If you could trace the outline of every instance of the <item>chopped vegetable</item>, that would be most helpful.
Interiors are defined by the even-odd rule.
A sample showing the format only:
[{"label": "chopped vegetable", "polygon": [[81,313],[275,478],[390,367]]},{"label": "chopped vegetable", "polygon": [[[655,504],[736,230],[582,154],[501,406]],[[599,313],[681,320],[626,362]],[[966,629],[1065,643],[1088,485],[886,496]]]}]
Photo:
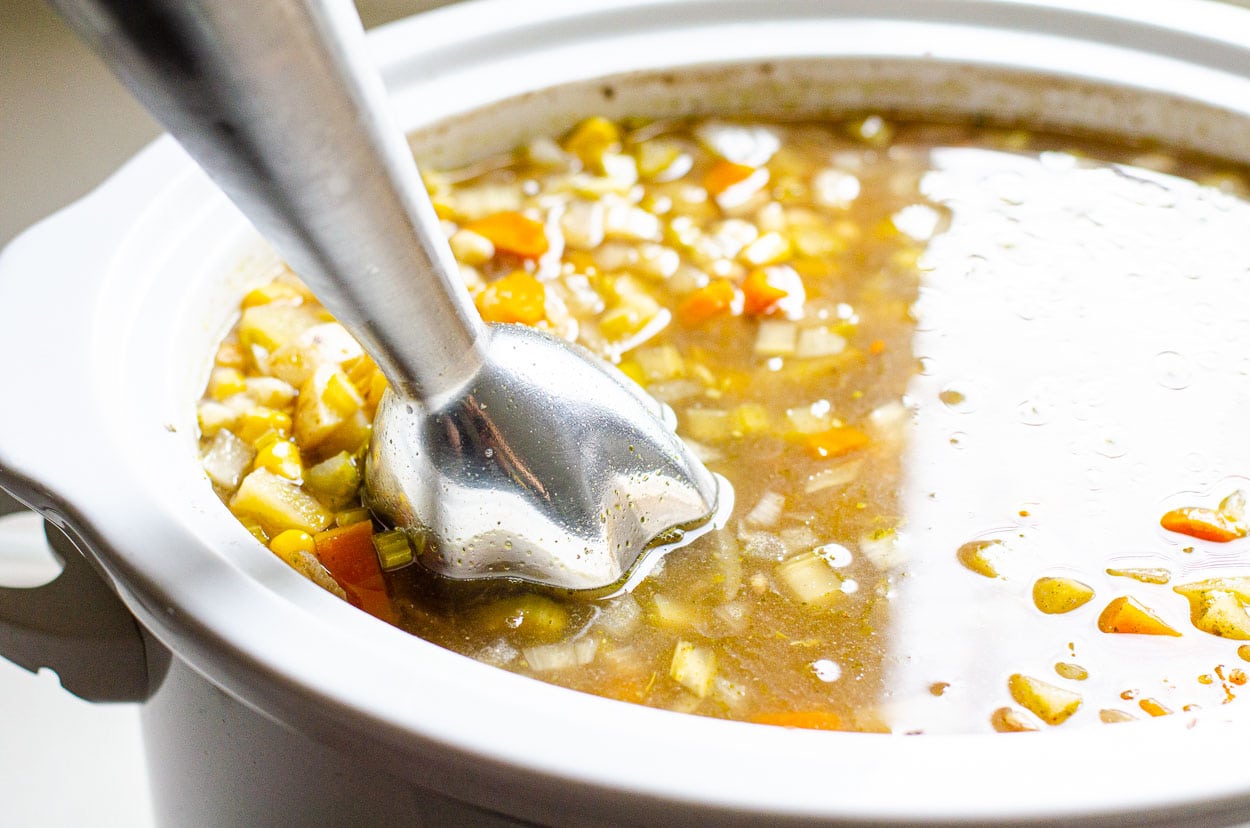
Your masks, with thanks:
[{"label": "chopped vegetable", "polygon": [[740,310],[742,299],[740,292],[728,280],[718,279],[688,295],[677,308],[677,317],[685,326],[694,326],[716,317],[735,314]]},{"label": "chopped vegetable", "polygon": [[352,602],[371,614],[383,620],[394,623],[395,617],[373,542],[373,528],[371,523],[363,522],[320,532],[314,536],[317,557],[343,589]]},{"label": "chopped vegetable", "polygon": [[493,634],[504,635],[515,642],[525,645],[547,644],[560,640],[568,630],[570,621],[568,610],[564,606],[548,597],[532,593],[525,593],[504,598],[490,603],[474,612],[472,620]]},{"label": "chopped vegetable", "polygon": [[793,728],[837,731],[845,729],[844,723],[839,715],[830,710],[815,710],[766,712],[754,715],[750,720],[754,723]]},{"label": "chopped vegetable", "polygon": [[380,567],[386,572],[391,572],[409,565],[414,561],[414,554],[411,541],[407,533],[401,529],[393,529],[374,534],[373,543]]},{"label": "chopped vegetable", "polygon": [[256,469],[245,477],[230,502],[230,508],[238,514],[247,515],[255,519],[273,535],[286,529],[296,529],[311,533],[319,532],[331,523],[331,514],[314,498],[292,482],[264,469]]},{"label": "chopped vegetable", "polygon": [[850,426],[838,426],[805,438],[805,446],[810,455],[820,459],[838,458],[867,447],[872,440],[865,432]]},{"label": "chopped vegetable", "polygon": [[549,242],[543,224],[518,212],[508,211],[492,214],[468,223],[465,229],[487,239],[497,251],[508,253],[524,258],[537,259],[549,250]]},{"label": "chopped vegetable", "polygon": [[1181,634],[1131,596],[1121,596],[1112,600],[1100,615],[1097,622],[1099,630],[1105,633],[1116,633],[1149,635],[1180,636]]},{"label": "chopped vegetable", "polygon": [[804,604],[817,606],[824,605],[836,597],[843,594],[844,579],[834,568],[827,557],[813,551],[800,554],[790,558],[780,564],[777,569],[777,576],[798,601]]},{"label": "chopped vegetable", "polygon": [[568,669],[588,664],[594,660],[599,644],[594,638],[585,637],[570,641],[522,648],[522,654],[531,669],[538,672],[545,672]]},{"label": "chopped vegetable", "polygon": [[679,641],[674,650],[669,672],[672,678],[700,699],[706,697],[711,690],[717,669],[717,660],[715,654],[710,648],[699,646],[687,641]]},{"label": "chopped vegetable", "polygon": [[744,312],[753,315],[763,315],[775,312],[784,312],[791,315],[800,312],[805,298],[805,291],[802,280],[798,273],[789,267],[758,267],[749,273],[741,285],[744,296]]},{"label": "chopped vegetable", "polygon": [[543,284],[530,274],[522,270],[517,270],[490,284],[476,296],[475,303],[484,321],[499,323],[519,323],[533,325],[543,320],[546,314],[545,308],[546,292]]}]

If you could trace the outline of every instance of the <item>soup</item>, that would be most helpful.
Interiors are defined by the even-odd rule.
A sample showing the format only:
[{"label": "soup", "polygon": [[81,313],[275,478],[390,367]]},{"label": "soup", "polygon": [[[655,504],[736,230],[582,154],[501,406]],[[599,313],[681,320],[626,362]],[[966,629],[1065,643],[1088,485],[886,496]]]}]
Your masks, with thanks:
[{"label": "soup", "polygon": [[486,321],[535,325],[593,349],[678,412],[679,432],[706,463],[733,483],[737,504],[728,525],[665,557],[634,590],[595,600],[503,583],[456,584],[412,565],[412,539],[375,522],[359,500],[362,457],[385,380],[356,344],[289,272],[244,296],[238,322],[221,345],[199,414],[206,471],[231,511],[273,552],[331,592],[416,635],[495,666],[598,695],[695,714],[798,727],[870,731],[1025,730],[1181,712],[1234,699],[1250,656],[1250,572],[1240,471],[1250,468],[1246,448],[1221,444],[1250,393],[1250,327],[1238,301],[1250,259],[1233,241],[1250,216],[1242,173],[1201,159],[990,127],[890,122],[874,115],[836,123],[616,122],[591,117],[560,139],[536,139],[513,154],[426,177],[466,283]]}]

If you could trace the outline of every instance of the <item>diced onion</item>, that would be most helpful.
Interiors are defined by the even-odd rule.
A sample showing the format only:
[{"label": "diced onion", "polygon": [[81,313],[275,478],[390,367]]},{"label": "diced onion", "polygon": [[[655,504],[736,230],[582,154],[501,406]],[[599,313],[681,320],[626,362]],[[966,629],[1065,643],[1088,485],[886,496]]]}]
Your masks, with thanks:
[{"label": "diced onion", "polygon": [[777,569],[777,576],[799,602],[810,605],[822,604],[842,593],[842,579],[830,564],[826,558],[814,552],[806,552],[788,559],[780,564]]},{"label": "diced onion", "polygon": [[748,525],[765,528],[775,526],[783,512],[785,504],[785,496],[777,492],[767,490],[761,497],[758,503],[745,517],[745,521]]},{"label": "diced onion", "polygon": [[763,320],[759,324],[753,351],[760,356],[788,356],[795,353],[799,331],[796,323],[780,320]]},{"label": "diced onion", "polygon": [[233,492],[238,487],[243,475],[248,469],[255,455],[255,450],[228,430],[218,430],[202,460],[203,469],[215,485]]},{"label": "diced onion", "polygon": [[805,493],[810,494],[832,488],[842,487],[854,481],[858,476],[863,464],[863,458],[854,458],[824,469],[809,476],[805,485]]},{"label": "diced onion", "polygon": [[522,654],[532,670],[539,672],[564,669],[580,666],[590,663],[594,659],[598,644],[594,638],[583,637],[576,640],[523,648]]},{"label": "diced onion", "polygon": [[614,638],[621,638],[626,636],[635,629],[642,615],[641,609],[633,596],[627,593],[612,599],[605,604],[596,620],[596,625]]},{"label": "diced onion", "polygon": [[798,333],[794,353],[796,357],[806,359],[837,355],[843,352],[847,345],[845,338],[825,326],[803,328]]},{"label": "diced onion", "polygon": [[717,668],[715,653],[710,648],[702,647],[686,641],[679,641],[676,645],[670,667],[670,676],[697,697],[704,698],[711,692]]}]

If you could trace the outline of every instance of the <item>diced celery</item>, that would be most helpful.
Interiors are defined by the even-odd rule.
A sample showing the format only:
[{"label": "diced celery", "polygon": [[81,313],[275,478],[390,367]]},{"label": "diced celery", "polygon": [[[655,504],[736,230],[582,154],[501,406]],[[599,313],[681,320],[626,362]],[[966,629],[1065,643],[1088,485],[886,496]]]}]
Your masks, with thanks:
[{"label": "diced celery", "polygon": [[305,477],[305,484],[308,490],[331,509],[340,510],[355,500],[361,481],[361,474],[356,461],[352,455],[345,451],[340,452],[306,470]]},{"label": "diced celery", "polygon": [[670,676],[697,697],[705,698],[712,689],[717,670],[717,659],[714,651],[707,647],[702,647],[684,640],[676,644],[670,666]]},{"label": "diced celery", "polygon": [[237,515],[245,515],[255,518],[272,534],[288,529],[298,529],[312,534],[327,528],[333,516],[313,497],[296,484],[264,469],[256,469],[245,477],[230,502],[230,509]]},{"label": "diced celery", "polygon": [[375,533],[372,539],[381,569],[387,572],[398,570],[413,563],[414,554],[410,540],[406,532],[401,529],[393,529],[387,531]]}]

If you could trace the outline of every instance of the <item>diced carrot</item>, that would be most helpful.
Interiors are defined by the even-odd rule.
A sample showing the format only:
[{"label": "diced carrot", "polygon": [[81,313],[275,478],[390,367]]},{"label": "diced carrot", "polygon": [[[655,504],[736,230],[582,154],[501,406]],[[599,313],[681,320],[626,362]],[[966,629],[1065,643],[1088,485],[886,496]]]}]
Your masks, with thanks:
[{"label": "diced carrot", "polygon": [[722,159],[717,161],[708,171],[704,178],[704,188],[713,196],[717,196],[734,186],[746,180],[757,173],[757,168]]},{"label": "diced carrot", "polygon": [[466,229],[485,237],[493,243],[497,251],[502,251],[526,258],[538,258],[548,251],[549,243],[542,223],[515,211],[492,214],[467,224]]},{"label": "diced carrot", "polygon": [[742,289],[744,296],[744,312],[753,315],[764,315],[777,310],[780,302],[790,297],[796,297],[801,304],[805,292],[801,277],[793,269],[782,267],[756,268],[750,272],[742,283]]},{"label": "diced carrot", "polygon": [[844,728],[841,718],[835,713],[825,710],[807,710],[803,711],[781,711],[758,714],[749,719],[754,723],[785,727],[825,730],[840,730]]},{"label": "diced carrot", "polygon": [[1131,596],[1121,596],[1112,600],[1098,617],[1098,629],[1105,633],[1114,633],[1177,636],[1182,635]]},{"label": "diced carrot", "polygon": [[1155,699],[1151,698],[1144,698],[1139,701],[1139,707],[1145,712],[1154,717],[1166,716],[1172,714],[1172,710]]},{"label": "diced carrot", "polygon": [[717,279],[687,295],[678,307],[677,314],[680,321],[687,326],[694,326],[717,316],[735,313],[735,307],[741,308],[740,295],[732,283],[726,280]]},{"label": "diced carrot", "polygon": [[522,270],[517,270],[491,283],[475,297],[475,303],[482,318],[487,322],[535,324],[545,319],[545,287],[536,277]]},{"label": "diced carrot", "polygon": [[1160,521],[1161,526],[1166,530],[1209,541],[1222,543],[1245,537],[1247,533],[1245,527],[1228,519],[1226,516],[1215,510],[1197,507],[1186,507],[1172,510],[1163,515]]},{"label": "diced carrot", "polygon": [[313,538],[317,557],[347,594],[351,603],[371,614],[390,623],[396,620],[373,544],[373,526],[369,520],[317,533]]},{"label": "diced carrot", "polygon": [[869,346],[869,352],[874,356],[883,354],[887,348],[885,341],[881,339],[876,339],[871,342]]},{"label": "diced carrot", "polygon": [[819,433],[808,435],[805,440],[805,445],[809,453],[819,459],[826,459],[835,458],[848,454],[866,447],[870,442],[869,436],[859,429],[849,426],[839,426]]}]

